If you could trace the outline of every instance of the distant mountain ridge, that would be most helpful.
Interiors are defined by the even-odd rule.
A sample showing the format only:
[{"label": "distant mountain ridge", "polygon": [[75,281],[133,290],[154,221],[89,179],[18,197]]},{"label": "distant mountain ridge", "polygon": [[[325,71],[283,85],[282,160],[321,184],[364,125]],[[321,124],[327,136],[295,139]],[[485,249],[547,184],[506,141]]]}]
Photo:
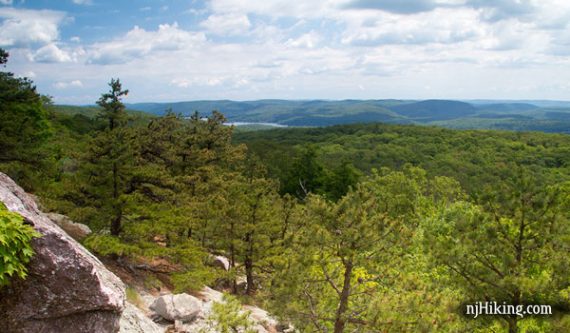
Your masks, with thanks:
[{"label": "distant mountain ridge", "polygon": [[230,122],[246,122],[250,123],[261,122],[292,126],[326,126],[342,124],[380,122],[386,123],[435,125],[453,128],[473,128],[536,131],[570,133],[570,102],[558,101],[523,101],[499,101],[485,100],[463,101],[437,99],[427,100],[401,100],[395,99],[373,100],[292,100],[266,99],[265,100],[247,101],[216,100],[167,103],[138,103],[126,105],[129,109],[142,111],[158,115],[164,114],[168,109],[188,116],[196,111],[206,115],[214,109],[223,112]]},{"label": "distant mountain ridge", "polygon": [[456,119],[476,114],[476,108],[471,104],[463,102],[446,100],[426,100],[414,103],[397,105],[392,107],[392,110],[401,115],[417,121],[424,122],[441,120]]},{"label": "distant mountain ridge", "polygon": [[[222,112],[230,122],[257,123],[269,123],[290,126],[326,126],[344,124],[380,122],[398,124],[422,124],[464,129],[492,129],[570,133],[570,102],[558,101],[522,101],[498,101],[484,100],[468,101],[446,100],[402,100],[394,99],[372,100],[290,100],[266,99],[250,101],[212,100],[163,103],[135,103],[125,105],[134,114],[138,111],[154,115],[162,115],[168,110],[185,115],[190,115],[196,111],[205,115],[214,110]],[[95,107],[57,106],[62,112],[70,113],[95,114]]]}]

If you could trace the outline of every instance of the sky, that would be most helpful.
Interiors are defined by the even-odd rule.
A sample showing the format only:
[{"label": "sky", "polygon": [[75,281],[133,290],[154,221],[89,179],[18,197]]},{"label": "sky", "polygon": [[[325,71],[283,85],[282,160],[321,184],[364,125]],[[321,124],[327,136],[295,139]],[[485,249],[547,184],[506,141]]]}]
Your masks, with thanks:
[{"label": "sky", "polygon": [[6,70],[34,81],[40,93],[51,95],[58,104],[92,104],[106,91],[111,78],[118,78],[130,92],[126,102],[163,102],[218,99],[251,100],[274,98],[285,99],[539,99],[570,100],[570,0],[367,0],[153,0],[0,0],[0,47],[9,51],[10,57]]}]

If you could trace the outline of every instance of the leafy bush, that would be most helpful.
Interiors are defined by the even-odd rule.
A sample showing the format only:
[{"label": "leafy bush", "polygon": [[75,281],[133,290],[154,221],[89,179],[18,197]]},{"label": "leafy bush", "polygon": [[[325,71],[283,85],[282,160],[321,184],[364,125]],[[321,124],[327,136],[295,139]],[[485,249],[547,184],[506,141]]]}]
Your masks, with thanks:
[{"label": "leafy bush", "polygon": [[208,324],[207,328],[201,330],[200,333],[210,332],[227,333],[239,332],[250,333],[258,332],[254,328],[254,323],[250,318],[250,311],[243,311],[240,303],[236,297],[226,294],[224,297],[224,303],[214,303],[212,307],[212,312],[208,318]]},{"label": "leafy bush", "polygon": [[5,205],[0,202],[0,287],[7,286],[10,282],[10,278],[15,276],[24,279],[27,275],[27,270],[26,265],[30,260],[34,253],[30,242],[32,238],[41,236],[32,227],[24,224],[23,217],[16,213],[8,211]]}]

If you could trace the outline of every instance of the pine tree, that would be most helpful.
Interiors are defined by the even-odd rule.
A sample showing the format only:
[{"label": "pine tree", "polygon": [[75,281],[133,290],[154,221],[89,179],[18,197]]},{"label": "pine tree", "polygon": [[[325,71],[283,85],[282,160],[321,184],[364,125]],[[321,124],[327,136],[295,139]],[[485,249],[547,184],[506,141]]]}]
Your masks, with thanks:
[{"label": "pine tree", "polygon": [[[43,145],[52,133],[47,111],[43,103],[49,100],[38,94],[32,81],[26,78],[16,78],[13,73],[0,71],[0,167],[15,180],[28,187],[34,186],[28,178],[31,171],[37,172],[45,166],[44,162],[47,155]],[[8,60],[9,54],[4,50],[0,48],[0,66],[4,67]]]},{"label": "pine tree", "polygon": [[133,167],[133,130],[127,127],[127,115],[121,99],[128,94],[128,90],[122,90],[122,86],[119,80],[112,79],[109,84],[111,88],[109,92],[103,94],[97,102],[101,107],[98,117],[105,120],[107,124],[106,128],[95,135],[91,142],[86,156],[87,168],[86,172],[90,187],[89,191],[96,201],[95,206],[99,209],[97,221],[103,225],[106,221],[111,221],[109,226],[111,235],[118,236],[122,229],[126,200],[124,195],[133,191],[131,180]]},{"label": "pine tree", "polygon": [[[530,176],[523,169],[515,170],[514,177],[483,197],[479,206],[465,201],[456,203],[434,214],[423,227],[426,247],[438,263],[446,267],[467,296],[464,303],[472,303],[476,301],[494,301],[516,306],[528,304],[549,304],[567,307],[569,299],[560,292],[569,286],[568,271],[567,241],[570,237],[570,228],[568,210],[568,185],[544,186],[544,182]],[[521,332],[523,319],[516,316],[504,316],[495,318],[507,326],[509,333]]]}]

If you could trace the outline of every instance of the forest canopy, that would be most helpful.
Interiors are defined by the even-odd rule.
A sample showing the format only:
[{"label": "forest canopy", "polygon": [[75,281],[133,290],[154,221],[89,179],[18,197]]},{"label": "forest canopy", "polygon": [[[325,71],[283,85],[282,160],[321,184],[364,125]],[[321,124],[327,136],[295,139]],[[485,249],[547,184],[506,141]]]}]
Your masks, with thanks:
[{"label": "forest canopy", "polygon": [[[246,328],[249,323],[236,314],[237,300],[263,306],[281,320],[302,332],[559,332],[569,331],[570,283],[568,256],[570,234],[570,136],[527,132],[471,131],[379,123],[234,133],[235,128],[227,125],[223,110],[186,117],[168,110],[162,117],[129,112],[123,102],[129,91],[115,78],[88,114],[53,105],[38,93],[30,80],[17,78],[11,73],[0,73],[0,169],[40,197],[47,210],[59,212],[95,231],[83,243],[98,255],[124,265],[161,260],[169,264],[168,278],[177,291],[197,291],[205,285],[215,286],[231,295],[226,307],[216,307],[216,315]],[[514,305],[547,304],[554,308],[553,316],[496,316],[473,319],[464,315],[465,305],[480,301],[497,301]],[[228,257],[228,272],[210,265],[214,254]],[[20,218],[4,212],[2,223],[21,223]],[[0,53],[3,64],[9,55]]]}]

